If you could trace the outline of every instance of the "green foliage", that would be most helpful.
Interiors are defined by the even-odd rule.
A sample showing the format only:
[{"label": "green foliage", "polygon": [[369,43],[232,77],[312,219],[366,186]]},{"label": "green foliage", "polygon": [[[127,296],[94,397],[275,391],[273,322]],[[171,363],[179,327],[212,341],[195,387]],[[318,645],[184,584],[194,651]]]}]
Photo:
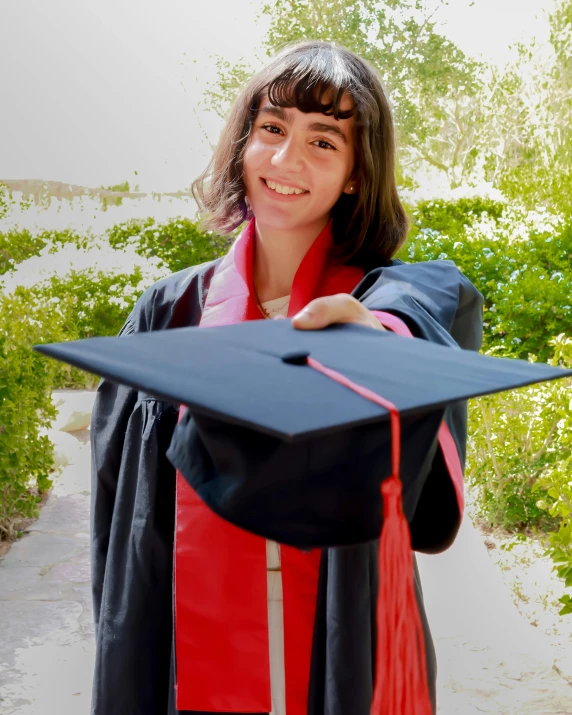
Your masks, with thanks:
[{"label": "green foliage", "polygon": [[[567,588],[572,588],[572,406],[572,380],[558,381],[545,388],[549,394],[551,405],[550,419],[553,425],[553,457],[546,466],[533,488],[534,492],[541,495],[538,506],[546,510],[558,523],[558,528],[548,534],[548,553],[555,564],[555,570],[564,581]],[[572,338],[560,335],[554,341],[555,353],[552,362],[572,369]],[[563,605],[561,616],[572,612],[572,598],[568,595],[559,600]]]},{"label": "green foliage", "polygon": [[[555,527],[556,522],[539,503],[538,481],[543,471],[559,460],[557,424],[559,419],[553,415],[555,390],[562,386],[544,384],[471,400],[469,414],[469,434],[466,475],[468,482],[476,488],[478,496],[478,507],[481,517],[491,526],[499,526],[508,530],[531,528],[543,529]],[[544,489],[541,495],[546,496]]]},{"label": "green foliage", "polygon": [[563,606],[561,610],[559,611],[559,615],[567,615],[572,614],[572,596],[568,595],[565,595],[558,600]]},{"label": "green foliage", "polygon": [[[56,253],[64,244],[72,243],[84,250],[93,250],[97,246],[107,247],[106,251],[94,253],[94,265],[88,269],[72,270],[63,275],[55,275],[34,285],[29,292],[35,307],[44,309],[47,315],[57,315],[57,322],[67,340],[116,335],[142,292],[161,276],[216,258],[228,249],[228,239],[202,231],[191,220],[180,218],[158,224],[152,217],[145,220],[134,220],[115,226],[108,231],[103,242],[90,236],[81,236],[69,231],[46,231],[33,235],[24,230],[0,234],[0,245],[10,249],[10,258],[5,262],[10,269],[26,258],[37,256],[48,247],[48,253]],[[52,372],[53,388],[91,388],[97,385],[98,378],[73,367],[56,363]],[[150,267],[144,270],[133,262],[133,256],[144,265],[138,255],[149,261]],[[123,257],[121,263],[124,268],[118,268],[115,260],[112,271],[109,266],[112,255]],[[157,265],[164,266],[161,270],[153,269]]]},{"label": "green foliage", "polygon": [[570,121],[572,114],[572,0],[559,0],[549,17],[550,34],[546,42],[535,41],[526,45],[519,45],[518,59],[505,70],[505,75],[501,80],[502,90],[491,108],[496,120],[493,124],[502,130],[496,132],[496,138],[490,132],[490,154],[497,156],[494,174],[496,185],[510,197],[516,197],[530,206],[546,205],[572,216],[570,197],[572,190],[572,135],[570,131]]},{"label": "green foliage", "polygon": [[69,229],[59,230],[44,230],[34,234],[26,229],[11,229],[4,233],[0,232],[0,276],[12,270],[19,263],[34,256],[39,256],[41,252],[46,246],[50,245],[49,253],[54,253],[66,244],[73,244],[80,248],[85,248],[89,245],[90,237],[81,235]]},{"label": "green foliage", "polygon": [[410,240],[418,237],[419,233],[428,228],[432,231],[452,237],[458,237],[465,232],[466,227],[484,214],[496,220],[501,218],[506,208],[506,204],[500,201],[478,196],[469,198],[462,198],[452,201],[441,199],[419,202],[413,209],[414,222],[410,236]]},{"label": "green foliage", "polygon": [[56,312],[45,307],[35,305],[31,291],[19,288],[12,296],[0,296],[0,538],[13,538],[18,519],[36,516],[40,495],[51,486],[52,446],[47,437],[40,434],[41,429],[47,427],[56,414],[51,399],[51,389],[55,367],[54,361],[48,360],[31,350],[35,343],[64,340],[65,334]]},{"label": "green foliage", "polygon": [[0,183],[0,220],[4,218],[8,215],[10,209],[11,203],[11,199],[10,194],[8,188],[4,184]]},{"label": "green foliage", "polygon": [[[18,287],[11,294],[3,295],[0,288],[0,538],[14,538],[19,519],[35,516],[42,493],[49,488],[53,449],[47,437],[40,434],[56,414],[50,396],[54,388],[94,388],[100,378],[77,369],[40,356],[31,349],[34,344],[117,334],[141,293],[161,275],[215,258],[227,249],[227,240],[201,231],[188,219],[175,219],[164,224],[149,220],[128,222],[110,230],[107,237],[115,252],[104,242],[69,231],[43,231],[33,235],[27,230],[13,230],[0,235],[0,272],[7,275],[23,261],[34,256],[44,255],[57,265],[57,257],[50,256],[70,242],[80,249],[94,251],[94,266],[88,269],[68,271],[65,275],[53,275],[30,288]],[[117,256],[123,256],[124,271],[117,269]]]},{"label": "green foliage", "polygon": [[241,87],[249,80],[252,75],[252,69],[246,62],[231,62],[222,57],[218,57],[216,60],[217,71],[218,77],[216,82],[207,84],[207,90],[205,93],[205,107],[224,118],[229,110],[233,100],[237,95]]},{"label": "green foliage", "polygon": [[[141,293],[146,287],[140,267],[136,266],[132,272],[127,274],[108,273],[102,270],[92,269],[80,271],[72,271],[63,277],[56,276],[33,287],[30,292],[36,305],[44,307],[49,311],[56,312],[66,340],[73,340],[93,337],[117,335]],[[97,377],[86,372],[62,363],[57,363],[53,372],[53,389],[69,388],[86,389],[94,388],[100,382]]]},{"label": "green foliage", "polygon": [[485,296],[484,328],[484,349],[490,354],[526,358],[531,353],[543,361],[548,360],[554,351],[549,341],[561,333],[572,334],[572,222],[563,223],[560,217],[544,212],[530,212],[516,206],[476,198],[453,202],[437,201],[419,203],[413,210],[413,226],[409,241],[399,254],[404,260],[415,261],[452,259]]},{"label": "green foliage", "polygon": [[[509,530],[540,530],[546,532],[548,546],[547,553],[554,561],[555,569],[567,588],[572,588],[572,483],[570,475],[572,464],[572,379],[563,379],[471,401],[469,412],[469,434],[466,476],[478,493],[478,511],[490,526],[500,526]],[[572,368],[572,338],[560,335],[551,341],[553,350],[552,364]],[[572,613],[572,598],[567,594],[561,598],[561,615]]]},{"label": "green foliage", "polygon": [[157,257],[173,272],[217,258],[228,250],[229,240],[210,231],[206,232],[200,229],[197,224],[186,218],[176,218],[162,224],[157,224],[153,218],[142,220],[132,220],[115,226],[106,233],[110,244],[114,249],[123,249],[127,246],[132,246],[138,254],[148,258]]},{"label": "green foliage", "polygon": [[[409,241],[399,254],[406,261],[452,259],[485,296],[484,325],[484,350],[490,354],[543,360],[572,367],[572,339],[564,336],[572,334],[572,223],[546,211],[528,211],[521,206],[476,197],[454,201],[421,202],[412,209],[413,225]],[[548,532],[549,552],[555,562],[558,573],[568,587],[572,586],[572,483],[569,476],[572,465],[572,385],[570,380],[560,380],[471,401],[469,413],[469,437],[467,459],[467,480],[477,489],[479,514],[490,525],[512,530],[534,529]],[[562,600],[562,614],[572,613],[572,600],[567,595]]]}]

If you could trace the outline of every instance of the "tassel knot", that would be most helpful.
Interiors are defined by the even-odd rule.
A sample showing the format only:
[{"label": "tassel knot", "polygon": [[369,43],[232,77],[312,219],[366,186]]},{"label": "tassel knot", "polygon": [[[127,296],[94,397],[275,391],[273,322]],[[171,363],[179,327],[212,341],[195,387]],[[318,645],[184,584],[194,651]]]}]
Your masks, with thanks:
[{"label": "tassel knot", "polygon": [[384,503],[384,512],[386,519],[388,515],[388,508],[393,513],[401,511],[401,506],[402,484],[400,479],[395,475],[393,475],[384,481],[381,487]]}]

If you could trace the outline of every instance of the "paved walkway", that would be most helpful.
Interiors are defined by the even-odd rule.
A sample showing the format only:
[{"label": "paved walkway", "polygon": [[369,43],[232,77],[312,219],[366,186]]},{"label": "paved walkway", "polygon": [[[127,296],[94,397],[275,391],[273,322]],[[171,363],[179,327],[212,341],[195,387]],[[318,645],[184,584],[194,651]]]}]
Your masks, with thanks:
[{"label": "paved walkway", "polygon": [[470,715],[484,713],[492,715],[572,715],[572,686],[558,674],[554,667],[554,652],[543,634],[529,624],[518,612],[498,568],[490,558],[481,536],[467,517],[452,548],[439,556],[418,556],[428,616],[435,637],[439,669],[438,682],[440,715]]},{"label": "paved walkway", "polygon": [[[89,513],[90,453],[89,446],[80,442],[75,464],[68,465],[57,480],[39,518],[0,562],[0,715],[88,715],[90,711],[91,681],[94,654],[89,565]],[[74,433],[80,439],[89,439],[89,432]]]},{"label": "paved walkway", "polygon": [[[94,654],[89,585],[88,529],[90,456],[87,430],[73,435],[79,440],[73,462],[58,479],[39,519],[0,562],[0,715],[89,715],[90,685]],[[480,536],[467,519],[456,544],[444,555],[419,558],[429,616],[436,641],[439,663],[439,715],[572,715],[572,687],[553,669],[553,655],[544,638],[517,613],[500,573],[489,558]]]}]

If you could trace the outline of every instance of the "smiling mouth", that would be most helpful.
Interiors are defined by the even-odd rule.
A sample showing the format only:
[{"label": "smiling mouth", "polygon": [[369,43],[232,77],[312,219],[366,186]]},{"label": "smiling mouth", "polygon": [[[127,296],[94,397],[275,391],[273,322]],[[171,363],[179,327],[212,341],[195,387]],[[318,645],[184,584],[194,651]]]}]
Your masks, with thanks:
[{"label": "smiling mouth", "polygon": [[286,185],[280,185],[275,182],[266,180],[267,179],[261,178],[266,187],[275,193],[282,196],[299,196],[310,193],[309,191],[295,188],[296,187],[290,187]]}]

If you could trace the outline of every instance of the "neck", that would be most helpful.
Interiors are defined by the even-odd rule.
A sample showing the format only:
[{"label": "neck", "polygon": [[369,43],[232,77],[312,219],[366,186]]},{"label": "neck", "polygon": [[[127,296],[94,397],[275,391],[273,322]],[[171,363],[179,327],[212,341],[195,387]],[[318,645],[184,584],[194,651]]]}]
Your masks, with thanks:
[{"label": "neck", "polygon": [[329,217],[303,229],[283,230],[255,223],[254,278],[256,290],[260,302],[264,302],[285,296],[290,294],[295,275],[304,257],[314,241],[327,224]]}]

